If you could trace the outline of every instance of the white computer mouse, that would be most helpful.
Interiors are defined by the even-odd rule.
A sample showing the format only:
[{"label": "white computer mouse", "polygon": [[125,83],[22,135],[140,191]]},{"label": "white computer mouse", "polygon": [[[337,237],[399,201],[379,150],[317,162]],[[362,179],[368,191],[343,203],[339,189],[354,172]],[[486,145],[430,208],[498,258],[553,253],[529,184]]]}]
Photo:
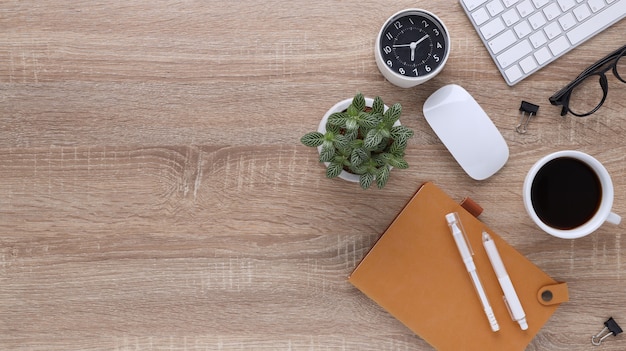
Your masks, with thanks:
[{"label": "white computer mouse", "polygon": [[459,85],[451,84],[443,87],[434,92],[425,102],[423,108],[425,119],[465,172],[472,178],[476,180],[483,180],[490,177],[503,167],[508,160],[509,150],[505,140],[489,117],[470,94]]}]

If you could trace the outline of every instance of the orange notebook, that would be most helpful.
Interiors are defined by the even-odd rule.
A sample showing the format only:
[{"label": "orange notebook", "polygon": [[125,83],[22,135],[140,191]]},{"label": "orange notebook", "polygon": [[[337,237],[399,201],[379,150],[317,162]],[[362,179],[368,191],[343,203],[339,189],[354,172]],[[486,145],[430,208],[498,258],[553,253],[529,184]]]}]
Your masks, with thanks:
[{"label": "orange notebook", "polygon": [[[424,183],[356,268],[349,278],[350,282],[436,349],[441,351],[476,350],[484,351],[523,350],[547,321],[561,303],[569,300],[567,285],[554,280],[504,241],[477,218],[432,183]],[[474,253],[473,257],[478,274],[500,327],[498,332],[492,331],[470,277],[462,260],[445,218],[449,212],[457,212]],[[482,244],[482,231],[487,232],[494,240],[526,315],[528,330],[522,330],[517,322],[513,321],[504,302],[502,290]]]}]

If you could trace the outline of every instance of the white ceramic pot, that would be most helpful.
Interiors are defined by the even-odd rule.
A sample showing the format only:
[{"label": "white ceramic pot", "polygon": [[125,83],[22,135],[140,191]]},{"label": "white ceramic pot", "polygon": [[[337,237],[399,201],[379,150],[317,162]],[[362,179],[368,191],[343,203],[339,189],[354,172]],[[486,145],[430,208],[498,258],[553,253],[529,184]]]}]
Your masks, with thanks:
[{"label": "white ceramic pot", "polygon": [[[339,102],[329,109],[323,117],[320,122],[317,131],[323,134],[327,133],[326,132],[326,126],[328,118],[334,113],[341,112],[345,110],[349,107],[353,100],[351,97],[350,99],[346,99]],[[360,178],[360,175],[351,173],[343,170],[338,177],[345,180],[352,182],[359,182]],[[374,99],[365,97],[366,107],[372,107]],[[402,125],[399,120],[394,123],[394,126]],[[384,105],[384,110],[385,112],[390,108],[386,105]],[[321,153],[322,146],[318,146],[318,153]],[[326,161],[325,164],[327,166],[330,164]]]}]

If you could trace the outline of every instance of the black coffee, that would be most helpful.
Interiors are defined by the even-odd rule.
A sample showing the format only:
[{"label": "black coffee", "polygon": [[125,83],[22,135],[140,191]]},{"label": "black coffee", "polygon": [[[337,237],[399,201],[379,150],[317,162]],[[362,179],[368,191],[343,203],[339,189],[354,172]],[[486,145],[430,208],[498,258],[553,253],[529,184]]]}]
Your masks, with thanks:
[{"label": "black coffee", "polygon": [[582,225],[592,218],[598,209],[601,201],[602,191],[600,180],[591,167],[579,160],[567,156],[549,161],[537,173],[531,187],[531,201],[536,213],[542,222],[554,228],[566,230],[575,228]]}]

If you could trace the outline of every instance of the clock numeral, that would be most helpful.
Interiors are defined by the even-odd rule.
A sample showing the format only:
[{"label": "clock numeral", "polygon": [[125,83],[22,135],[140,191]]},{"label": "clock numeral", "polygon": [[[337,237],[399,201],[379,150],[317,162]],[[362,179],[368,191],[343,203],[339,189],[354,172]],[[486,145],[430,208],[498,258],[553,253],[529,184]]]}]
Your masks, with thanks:
[{"label": "clock numeral", "polygon": [[433,57],[437,63],[438,61],[439,63],[440,59],[439,56],[436,54],[434,54]]},{"label": "clock numeral", "polygon": [[405,68],[401,68],[397,71],[399,71],[399,73],[404,75],[406,73],[404,69]]},{"label": "clock numeral", "polygon": [[438,35],[439,37],[440,33],[439,30],[436,28],[434,28],[433,31],[437,37]]},{"label": "clock numeral", "polygon": [[441,46],[440,42],[437,42],[437,48],[440,49],[442,48],[442,44]]},{"label": "clock numeral", "polygon": [[393,67],[393,62],[390,60],[389,60],[386,62],[389,67]]},{"label": "clock numeral", "polygon": [[428,22],[426,20],[422,20],[422,25],[423,23],[424,28],[428,28],[429,26]]},{"label": "clock numeral", "polygon": [[412,18],[409,17],[408,20],[409,18],[410,23],[414,25],[415,24]]},{"label": "clock numeral", "polygon": [[414,74],[415,72],[415,76],[418,76],[419,75],[418,70],[416,67],[415,69],[413,69]]},{"label": "clock numeral", "polygon": [[425,67],[425,71],[428,72],[430,72],[432,70],[430,66],[426,65],[423,67]]},{"label": "clock numeral", "polygon": [[392,48],[389,46],[385,46],[385,48],[383,49],[386,54],[390,54],[392,52]]},{"label": "clock numeral", "polygon": [[403,27],[402,24],[398,21],[397,20],[394,24],[394,27],[397,29],[399,29]]},{"label": "clock numeral", "polygon": [[388,40],[392,40],[393,39],[393,35],[392,37],[391,33],[387,32],[386,35],[386,36]]}]

